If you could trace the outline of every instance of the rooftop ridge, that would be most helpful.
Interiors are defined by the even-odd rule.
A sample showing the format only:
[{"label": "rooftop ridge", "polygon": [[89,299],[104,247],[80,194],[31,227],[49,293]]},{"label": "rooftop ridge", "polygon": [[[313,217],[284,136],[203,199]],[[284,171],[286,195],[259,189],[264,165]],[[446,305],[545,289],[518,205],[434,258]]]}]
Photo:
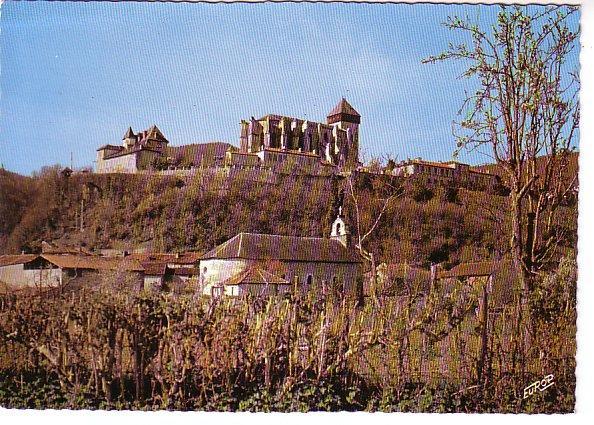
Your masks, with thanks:
[{"label": "rooftop ridge", "polygon": [[323,237],[310,236],[288,235],[282,235],[265,233],[245,232],[240,232],[237,236],[243,234],[262,236],[284,237],[290,238],[311,239],[321,239],[325,240],[332,241],[334,240],[329,238]]}]

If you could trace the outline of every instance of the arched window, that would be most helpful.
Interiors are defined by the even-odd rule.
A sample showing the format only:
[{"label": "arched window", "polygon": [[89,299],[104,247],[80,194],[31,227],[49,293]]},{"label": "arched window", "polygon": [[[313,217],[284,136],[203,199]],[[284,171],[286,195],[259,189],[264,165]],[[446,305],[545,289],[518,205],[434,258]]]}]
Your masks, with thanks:
[{"label": "arched window", "polygon": [[308,275],[307,277],[307,281],[306,282],[308,286],[311,286],[313,282],[313,278],[312,275]]},{"label": "arched window", "polygon": [[341,229],[340,227],[341,225],[338,221],[336,224],[336,233],[339,234],[340,234]]}]

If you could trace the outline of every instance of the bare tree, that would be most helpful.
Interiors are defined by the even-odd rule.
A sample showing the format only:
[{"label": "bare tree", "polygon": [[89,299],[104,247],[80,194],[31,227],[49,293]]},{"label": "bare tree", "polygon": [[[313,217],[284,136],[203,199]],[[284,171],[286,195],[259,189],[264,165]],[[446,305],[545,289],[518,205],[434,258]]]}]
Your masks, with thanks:
[{"label": "bare tree", "polygon": [[356,222],[356,230],[357,234],[356,247],[359,251],[361,256],[370,263],[371,267],[372,281],[372,296],[375,302],[379,303],[376,292],[377,288],[377,271],[375,255],[371,250],[365,248],[364,244],[368,237],[374,232],[391,201],[400,195],[401,191],[386,182],[388,192],[385,197],[378,196],[377,200],[380,204],[379,209],[375,216],[370,217],[370,223],[367,229],[363,229],[363,215],[358,194],[354,186],[353,181],[355,174],[351,173],[347,179],[350,198],[353,202]]},{"label": "bare tree", "polygon": [[[526,278],[539,270],[559,241],[559,236],[553,229],[555,212],[574,187],[578,176],[567,178],[568,160],[578,135],[579,107],[577,100],[579,81],[576,71],[567,69],[569,55],[575,47],[579,31],[570,29],[570,16],[578,10],[574,7],[538,7],[530,14],[525,6],[501,7],[497,21],[490,34],[468,19],[450,17],[444,24],[447,28],[468,33],[472,43],[456,45],[450,44],[446,52],[427,58],[423,62],[435,62],[451,59],[462,60],[469,64],[462,76],[478,78],[479,88],[475,93],[467,95],[460,112],[466,116],[454,125],[458,148],[456,154],[462,149],[487,151],[504,172],[503,178],[509,186],[509,211],[511,226],[510,249],[517,267]],[[523,291],[529,291],[529,280],[522,278]]]},{"label": "bare tree", "polygon": [[[531,315],[526,303],[533,290],[533,277],[552,256],[562,236],[556,229],[558,208],[576,187],[577,175],[568,165],[579,131],[578,76],[575,70],[567,69],[580,30],[570,28],[578,23],[570,18],[579,8],[567,6],[528,7],[522,6],[507,7],[502,5],[491,31],[482,29],[468,18],[450,17],[444,24],[448,29],[465,32],[471,41],[457,45],[450,43],[448,49],[439,55],[426,58],[424,62],[431,63],[453,59],[462,61],[468,66],[461,76],[478,80],[478,91],[467,95],[459,112],[465,118],[453,125],[457,144],[456,155],[463,149],[474,150],[489,155],[503,171],[503,178],[509,187],[508,217],[511,225],[509,247],[517,271],[521,289],[517,299],[517,351],[522,357],[530,345]],[[523,372],[524,361],[519,362]]]}]

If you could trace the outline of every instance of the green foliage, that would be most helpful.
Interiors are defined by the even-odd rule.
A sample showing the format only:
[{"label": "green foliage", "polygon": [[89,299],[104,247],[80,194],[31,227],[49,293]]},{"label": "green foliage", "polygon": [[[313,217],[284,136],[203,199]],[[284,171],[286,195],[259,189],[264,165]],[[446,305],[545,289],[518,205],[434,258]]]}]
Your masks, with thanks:
[{"label": "green foliage", "polygon": [[412,182],[408,185],[407,189],[409,196],[413,199],[418,202],[426,202],[433,198],[434,194],[432,189],[429,186],[426,180],[422,178],[413,178]]}]

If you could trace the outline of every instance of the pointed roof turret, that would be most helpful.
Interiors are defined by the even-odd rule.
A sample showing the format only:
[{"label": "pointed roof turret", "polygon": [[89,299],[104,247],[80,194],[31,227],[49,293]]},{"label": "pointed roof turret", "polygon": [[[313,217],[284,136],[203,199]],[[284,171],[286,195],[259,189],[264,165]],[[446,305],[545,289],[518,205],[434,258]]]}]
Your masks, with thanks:
[{"label": "pointed roof turret", "polygon": [[146,140],[154,140],[163,142],[168,143],[168,141],[161,132],[156,125],[152,125],[147,131]]},{"label": "pointed roof turret", "polygon": [[327,120],[328,124],[333,124],[342,121],[354,123],[360,123],[360,114],[351,106],[347,100],[343,97],[339,103],[335,106],[327,116]]},{"label": "pointed roof turret", "polygon": [[130,138],[134,138],[136,137],[131,127],[130,126],[123,137],[123,140]]}]

